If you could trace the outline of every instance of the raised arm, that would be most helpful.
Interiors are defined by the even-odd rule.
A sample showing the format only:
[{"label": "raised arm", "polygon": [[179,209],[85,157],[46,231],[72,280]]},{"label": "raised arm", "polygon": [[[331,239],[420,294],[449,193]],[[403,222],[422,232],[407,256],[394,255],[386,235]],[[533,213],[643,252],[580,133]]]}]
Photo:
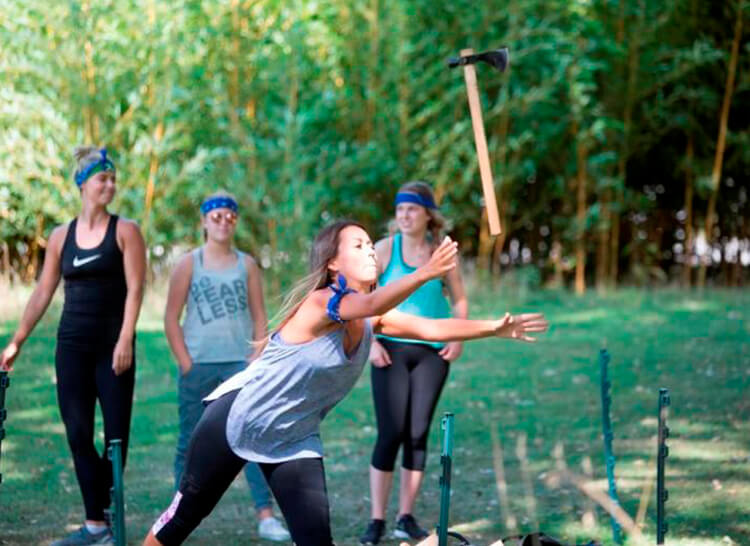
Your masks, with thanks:
[{"label": "raised arm", "polygon": [[112,367],[116,375],[120,375],[131,367],[133,355],[133,342],[136,324],[142,302],[145,277],[146,261],[145,244],[137,224],[128,220],[120,219],[117,225],[117,239],[123,254],[123,259],[127,289],[123,321],[118,339],[113,352],[113,362]]},{"label": "raised arm", "polygon": [[545,332],[549,325],[541,313],[531,313],[515,315],[505,314],[501,319],[489,320],[474,320],[453,318],[445,319],[428,319],[392,310],[373,320],[373,327],[377,333],[381,333],[388,336],[412,338],[428,341],[462,341],[490,337],[500,337],[530,342],[537,340],[528,334]]},{"label": "raised arm", "polygon": [[339,316],[344,320],[352,320],[380,315],[393,308],[405,299],[422,284],[431,279],[441,277],[456,267],[457,244],[446,237],[441,244],[433,253],[429,261],[412,273],[366,294],[357,293],[348,295],[342,299],[339,309]]},{"label": "raised arm", "polygon": [[192,269],[193,263],[192,254],[188,253],[180,259],[171,274],[164,317],[164,327],[167,340],[183,375],[189,372],[192,366],[192,361],[186,345],[182,328],[179,321],[183,309],[186,303],[189,292],[192,275]]},{"label": "raised arm", "polygon": [[48,240],[41,276],[29,299],[23,313],[19,326],[10,342],[0,355],[0,370],[12,370],[14,361],[19,353],[22,346],[47,309],[57,287],[61,276],[61,254],[68,228],[67,224],[54,229]]}]

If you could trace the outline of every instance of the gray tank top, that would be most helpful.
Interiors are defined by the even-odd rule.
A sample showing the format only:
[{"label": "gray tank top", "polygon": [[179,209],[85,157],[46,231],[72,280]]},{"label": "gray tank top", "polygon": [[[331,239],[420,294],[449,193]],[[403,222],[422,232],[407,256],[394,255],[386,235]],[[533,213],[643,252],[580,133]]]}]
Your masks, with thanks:
[{"label": "gray tank top", "polygon": [[252,352],[253,324],[248,303],[247,271],[245,265],[245,254],[235,250],[237,257],[237,265],[221,270],[208,270],[203,267],[203,248],[193,250],[193,270],[187,302],[186,316],[182,326],[185,342],[190,356],[193,362],[235,362],[245,360]]},{"label": "gray tank top", "polygon": [[287,344],[278,333],[273,334],[261,356],[246,369],[231,378],[221,385],[204,400],[209,401],[235,390],[240,390],[229,412],[226,429],[228,443],[235,454],[249,461],[272,463],[296,459],[323,457],[323,451],[319,428],[324,417],[354,386],[368,357],[372,338],[372,328],[368,319],[361,342],[350,357],[345,354],[343,345],[344,329],[339,328],[325,335],[302,344]]}]

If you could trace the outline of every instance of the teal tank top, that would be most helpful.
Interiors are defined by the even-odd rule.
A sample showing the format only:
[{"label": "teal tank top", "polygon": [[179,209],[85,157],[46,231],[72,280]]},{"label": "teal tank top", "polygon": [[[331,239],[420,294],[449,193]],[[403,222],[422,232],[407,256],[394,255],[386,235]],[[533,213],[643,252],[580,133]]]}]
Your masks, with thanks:
[{"label": "teal tank top", "polygon": [[[422,285],[395,308],[399,311],[405,313],[433,319],[449,318],[451,314],[451,308],[444,291],[444,282],[440,279],[432,279]],[[402,252],[402,237],[400,233],[396,233],[393,240],[390,260],[385,270],[378,278],[378,285],[383,286],[415,271],[415,268],[405,263]],[[431,342],[380,335],[377,337],[401,342],[426,344],[436,348],[441,348],[446,344],[442,343]]]}]

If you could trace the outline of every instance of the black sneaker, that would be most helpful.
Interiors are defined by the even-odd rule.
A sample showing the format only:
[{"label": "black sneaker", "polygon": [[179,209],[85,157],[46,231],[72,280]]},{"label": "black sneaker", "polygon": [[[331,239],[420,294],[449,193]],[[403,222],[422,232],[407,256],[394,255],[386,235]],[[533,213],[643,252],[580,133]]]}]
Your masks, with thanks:
[{"label": "black sneaker", "polygon": [[363,535],[360,538],[360,544],[365,545],[378,545],[385,532],[385,521],[378,519],[372,519],[369,523],[367,528]]},{"label": "black sneaker", "polygon": [[417,523],[414,517],[410,514],[404,514],[399,517],[396,523],[396,527],[394,531],[394,537],[402,539],[419,539],[426,538],[429,534],[426,530],[422,529]]}]

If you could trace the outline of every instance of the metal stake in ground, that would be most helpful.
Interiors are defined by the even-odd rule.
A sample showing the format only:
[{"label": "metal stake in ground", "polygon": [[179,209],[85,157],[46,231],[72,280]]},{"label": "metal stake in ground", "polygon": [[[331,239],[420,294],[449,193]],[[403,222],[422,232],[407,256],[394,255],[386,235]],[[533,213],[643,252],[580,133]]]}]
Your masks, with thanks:
[{"label": "metal stake in ground", "polygon": [[[9,385],[8,371],[0,371],[0,457],[1,459],[2,447],[2,441],[5,437],[5,431],[3,424],[7,417],[7,411],[5,407],[5,398],[6,390]],[[0,473],[0,483],[2,483],[2,473]]]},{"label": "metal stake in ground", "polygon": [[495,50],[475,54],[473,49],[463,49],[460,53],[460,57],[448,59],[449,68],[464,66],[464,76],[471,116],[478,161],[489,225],[491,235],[496,236],[502,232],[499,218],[487,145],[483,122],[475,69],[474,64],[481,60],[502,72],[507,68],[509,61],[508,48],[502,48]]},{"label": "metal stake in ground", "polygon": [[441,423],[441,429],[443,432],[443,437],[441,458],[442,474],[440,480],[441,492],[441,496],[439,520],[437,531],[438,537],[438,546],[447,546],[447,534],[449,514],[450,494],[450,484],[452,461],[453,435],[453,413],[446,412],[443,417]]},{"label": "metal stake in ground", "polygon": [[450,504],[452,459],[453,439],[453,414],[447,411],[443,417],[441,423],[441,429],[443,432],[443,438],[441,460],[442,472],[440,480],[441,492],[439,522],[437,528],[438,546],[447,546],[448,537],[450,536],[459,540],[462,546],[470,546],[469,541],[459,533],[448,531],[449,508]]},{"label": "metal stake in ground", "polygon": [[111,502],[109,513],[113,534],[116,546],[126,546],[126,540],[124,508],[123,467],[122,462],[121,439],[113,439],[110,444],[107,450],[107,455],[112,464],[113,486],[110,490]]},{"label": "metal stake in ground", "polygon": [[671,403],[669,392],[666,388],[659,388],[658,413],[658,441],[657,464],[657,544],[664,544],[664,537],[667,532],[667,524],[665,520],[665,504],[668,498],[668,492],[665,486],[665,463],[669,453],[668,447],[665,440],[669,437],[669,429],[666,425],[666,421],[668,413],[668,407]]},{"label": "metal stake in ground", "polygon": [[[609,489],[608,493],[613,502],[619,505],[614,472],[615,462],[612,446],[613,434],[610,416],[611,398],[610,392],[611,384],[608,375],[608,365],[610,361],[610,356],[606,349],[601,349],[599,355],[601,382],[602,418],[603,435],[606,471]],[[613,534],[613,540],[618,544],[622,544],[623,540],[621,528],[619,524],[613,516],[611,522]]]}]

